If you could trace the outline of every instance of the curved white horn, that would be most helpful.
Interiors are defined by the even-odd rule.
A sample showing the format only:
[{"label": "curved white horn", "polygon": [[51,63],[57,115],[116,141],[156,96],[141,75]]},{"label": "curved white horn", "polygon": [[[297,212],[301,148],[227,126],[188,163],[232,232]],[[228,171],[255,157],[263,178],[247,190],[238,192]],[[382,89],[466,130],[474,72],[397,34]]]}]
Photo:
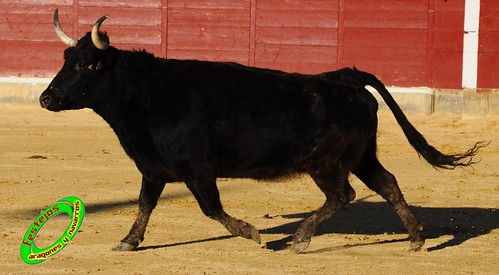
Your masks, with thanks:
[{"label": "curved white horn", "polygon": [[99,28],[103,21],[109,17],[109,15],[105,15],[96,21],[92,29],[91,35],[92,41],[96,48],[100,49],[101,50],[107,50],[109,46],[110,45],[106,42],[101,40],[99,36]]},{"label": "curved white horn", "polygon": [[75,47],[77,43],[77,40],[74,39],[65,34],[60,25],[58,14],[58,9],[55,9],[54,15],[53,18],[53,22],[55,29],[57,35],[61,41],[65,44],[70,47]]}]

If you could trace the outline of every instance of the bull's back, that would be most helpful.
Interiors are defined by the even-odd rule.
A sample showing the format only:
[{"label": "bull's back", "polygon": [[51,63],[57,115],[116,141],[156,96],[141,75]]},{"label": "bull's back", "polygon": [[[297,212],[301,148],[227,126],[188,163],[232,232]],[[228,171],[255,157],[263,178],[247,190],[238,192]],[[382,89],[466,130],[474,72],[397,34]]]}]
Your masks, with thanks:
[{"label": "bull's back", "polygon": [[204,161],[215,166],[218,176],[231,177],[271,178],[302,171],[308,165],[328,156],[342,153],[334,148],[343,146],[346,140],[354,142],[365,137],[367,127],[371,136],[375,130],[376,102],[370,93],[361,88],[344,85],[325,80],[321,76],[290,74],[279,71],[253,68],[231,63],[220,63],[197,61],[185,61],[173,60],[169,67],[167,93],[166,99],[176,99],[163,102],[153,99],[158,109],[153,113],[171,117],[157,117],[150,124],[152,136],[162,136],[153,142],[166,165],[177,167],[192,165]]}]

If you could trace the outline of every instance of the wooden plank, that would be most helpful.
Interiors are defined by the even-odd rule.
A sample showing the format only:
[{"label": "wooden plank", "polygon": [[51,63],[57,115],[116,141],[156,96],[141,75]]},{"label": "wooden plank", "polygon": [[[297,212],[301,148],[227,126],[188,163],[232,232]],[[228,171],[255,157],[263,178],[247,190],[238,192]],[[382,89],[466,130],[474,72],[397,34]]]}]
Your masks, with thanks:
[{"label": "wooden plank", "polygon": [[308,62],[319,63],[327,63],[331,62],[331,59],[335,57],[334,47],[323,47],[317,46],[313,47],[308,45],[260,45],[257,48],[257,60],[277,62],[275,61],[299,60],[303,60],[303,56],[307,56]]},{"label": "wooden plank", "polygon": [[160,0],[162,1],[161,14],[162,19],[161,22],[161,56],[165,58],[168,56],[168,0]]},{"label": "wooden plank", "polygon": [[482,19],[492,19],[488,17],[491,15],[489,14],[493,14],[498,11],[499,11],[499,4],[497,0],[481,0],[480,3],[480,19],[482,22]]},{"label": "wooden plank", "polygon": [[79,17],[78,19],[80,26],[84,27],[91,28],[97,19],[104,15],[109,15],[109,18],[102,25],[102,29],[104,30],[106,26],[118,26],[122,27],[127,26],[140,26],[161,27],[161,9],[156,9],[142,8],[138,9],[130,8],[113,8],[109,9],[100,7],[80,7],[79,12]]},{"label": "wooden plank", "polygon": [[[0,36],[2,40],[15,41],[59,41],[55,34],[52,20],[54,7],[50,6],[34,5],[21,5],[17,6],[9,4],[0,3]],[[61,7],[61,24],[66,23],[72,20],[71,7]],[[67,31],[68,35],[73,35],[70,27]]]},{"label": "wooden plank", "polygon": [[249,27],[249,15],[248,11],[239,9],[196,9],[174,8],[169,8],[168,18],[169,17],[168,23],[169,27],[180,26],[192,26],[207,25],[230,26],[234,26]]},{"label": "wooden plank", "polygon": [[[482,8],[480,11],[480,32],[497,31],[499,31],[499,9],[483,10]],[[498,5],[499,7],[499,2]]]},{"label": "wooden plank", "polygon": [[404,48],[376,47],[372,48],[362,47],[358,47],[350,51],[344,53],[343,59],[346,66],[352,66],[358,64],[392,64],[401,68],[402,68],[408,64],[418,65],[426,65],[426,48]]},{"label": "wooden plank", "polygon": [[[57,37],[55,33],[52,21],[54,9],[57,7],[61,10],[60,19],[63,24],[73,20],[71,1],[15,1],[5,0],[0,3],[0,65],[0,74],[7,76],[38,76],[43,77],[52,76],[62,66],[63,60],[62,52],[66,47]],[[67,31],[68,35],[73,36],[70,26]]]},{"label": "wooden plank", "polygon": [[498,48],[499,42],[499,32],[482,32],[484,33],[480,33],[479,48],[479,52],[482,53],[499,53],[499,46]]},{"label": "wooden plank", "polygon": [[[0,14],[12,15],[19,16],[23,15],[28,17],[31,16],[40,16],[40,15],[44,16],[48,14],[53,15],[55,8],[58,8],[60,12],[59,15],[61,16],[63,13],[63,11],[71,11],[72,8],[71,5],[66,5],[62,4],[58,5],[40,5],[21,3],[13,4],[2,1],[0,4]],[[52,22],[52,15],[47,18]]]},{"label": "wooden plank", "polygon": [[[11,60],[14,64],[25,61],[28,62],[32,61],[35,62],[38,60],[49,61],[60,60],[62,66],[63,58],[63,51],[68,47],[63,44],[59,42],[29,42],[7,41],[2,41],[1,43],[3,51],[0,51],[0,58],[3,60]],[[2,62],[2,66],[6,66],[8,65]],[[18,51],[21,47],[24,51]],[[48,65],[47,67],[49,68],[52,66]]]},{"label": "wooden plank", "polygon": [[427,86],[427,79],[426,64],[422,65],[418,64],[411,64],[409,63],[405,66],[401,66],[398,64],[371,63],[367,64],[354,64],[346,62],[344,66],[353,66],[355,65],[358,69],[368,71],[376,75],[385,85],[390,86],[415,87],[420,87]]},{"label": "wooden plank", "polygon": [[257,1],[256,22],[255,61],[256,66],[303,73],[317,73],[334,69],[337,61],[338,31],[338,1],[319,1],[297,0],[270,0],[268,1]]},{"label": "wooden plank", "polygon": [[448,1],[439,1],[431,0],[434,21],[430,31],[432,36],[433,44],[429,45],[428,71],[429,81],[428,86],[442,88],[461,88],[462,85],[463,47],[464,11],[464,0]]},{"label": "wooden plank", "polygon": [[428,29],[428,11],[420,11],[400,10],[402,11],[384,10],[369,11],[363,10],[351,10],[345,9],[345,27],[349,28],[388,29]]},{"label": "wooden plank", "polygon": [[[452,88],[460,81],[464,0],[443,1],[437,0],[380,0],[376,1],[354,0],[209,0],[144,0],[139,2],[130,0],[3,0],[0,4],[0,44],[2,48],[0,73],[40,74],[48,63],[62,62],[62,52],[65,46],[60,42],[53,31],[52,18],[54,8],[59,7],[62,26],[71,37],[78,38],[91,29],[91,25],[103,14],[111,15],[101,28],[108,32],[113,46],[124,49],[145,49],[158,55],[180,58],[192,58],[209,60],[235,61],[240,63],[306,73],[316,73],[334,69],[340,65],[355,65],[372,70],[390,83],[400,85],[425,85],[425,79],[430,79],[433,86]],[[497,78],[490,70],[499,62],[497,46],[499,42],[499,6],[495,0],[482,0],[481,12],[479,70],[479,85],[492,85]],[[432,33],[428,33],[430,6],[433,11]],[[340,16],[344,17],[344,25],[339,26]],[[344,32],[339,37],[339,28]],[[43,58],[38,52],[44,51]]]},{"label": "wooden plank", "polygon": [[353,10],[376,11],[391,11],[395,12],[402,11],[407,11],[424,12],[429,10],[429,5],[428,1],[418,0],[417,1],[411,0],[379,0],[375,1],[355,0],[349,0],[345,2],[345,10]]},{"label": "wooden plank", "polygon": [[480,28],[478,52],[478,69],[477,84],[478,88],[498,88],[499,86],[499,61],[499,36],[499,2],[495,0],[481,0],[480,13]]},{"label": "wooden plank", "polygon": [[250,12],[249,33],[249,48],[248,65],[251,66],[255,66],[255,61],[256,39],[256,8],[257,0],[250,0],[251,5],[250,8]]},{"label": "wooden plank", "polygon": [[139,1],[131,0],[78,0],[80,7],[96,7],[111,8],[111,9],[123,7],[144,9],[142,8],[160,8],[162,4],[161,0],[143,0]]},{"label": "wooden plank", "polygon": [[431,0],[434,1],[435,11],[438,12],[456,12],[460,13],[464,12],[464,10],[465,0],[457,0],[447,1]]},{"label": "wooden plank", "polygon": [[291,27],[314,28],[338,28],[338,13],[329,11],[314,11],[306,10],[298,12],[291,10],[282,10],[277,9],[273,10],[256,10],[256,21],[257,27]]},{"label": "wooden plank", "polygon": [[232,0],[212,0],[208,1],[204,0],[168,0],[168,8],[184,8],[208,9],[240,9],[244,10],[249,11],[250,7],[250,1]]},{"label": "wooden plank", "polygon": [[221,61],[236,61],[247,65],[249,61],[250,14],[249,9],[249,1],[243,5],[241,1],[226,1],[222,0],[210,1],[172,1],[168,1],[168,57]]},{"label": "wooden plank", "polygon": [[322,46],[337,46],[337,33],[336,29],[318,28],[311,29],[307,28],[258,28],[256,36],[256,40],[263,44],[286,45],[299,45]]},{"label": "wooden plank", "polygon": [[499,88],[499,54],[496,50],[496,52],[491,52],[479,53],[478,58],[478,71],[477,88]]},{"label": "wooden plank", "polygon": [[396,0],[398,1],[391,0],[367,1],[352,0],[350,1],[345,1],[345,27],[352,28],[372,28],[413,29],[428,29],[428,21],[429,1]]},{"label": "wooden plank", "polygon": [[461,30],[460,32],[454,31],[435,31],[434,42],[434,48],[437,49],[452,49],[456,51],[462,52],[463,46],[463,31]]},{"label": "wooden plank", "polygon": [[150,53],[151,53],[157,57],[162,57],[162,54],[161,45],[157,44],[145,44],[129,43],[131,44],[125,43],[112,43],[113,46],[123,50],[145,50]]},{"label": "wooden plank", "polygon": [[435,35],[434,31],[435,27],[435,0],[430,0],[428,8],[428,24],[427,39],[426,70],[428,77],[426,83],[427,87],[432,84],[434,74],[432,73],[433,69],[433,63],[435,51],[434,51]]},{"label": "wooden plank", "polygon": [[82,37],[86,33],[90,31],[92,26],[99,17],[105,14],[109,14],[109,18],[101,25],[101,30],[108,33],[111,43],[116,44],[156,45],[161,45],[161,9],[155,9],[143,8],[139,9],[127,8],[122,8],[102,9],[102,7],[81,7],[79,10],[79,33],[78,37]]},{"label": "wooden plank", "polygon": [[346,28],[343,54],[342,58],[344,66],[356,66],[360,69],[366,69],[376,74],[382,76],[383,81],[390,85],[427,86],[427,36],[427,31],[423,30],[379,29],[354,29]]},{"label": "wooden plank", "polygon": [[499,32],[484,32],[480,34],[479,46],[478,63],[478,77],[477,82],[478,88],[499,88],[499,74],[496,72],[499,72],[499,51],[497,46],[499,42]]},{"label": "wooden plank", "polygon": [[464,9],[463,11],[457,12],[435,12],[435,23],[434,30],[437,31],[445,31],[460,32],[462,36],[462,34],[464,26]]},{"label": "wooden plank", "polygon": [[436,68],[437,72],[439,69],[446,68],[447,70],[455,68],[456,76],[459,80],[459,86],[461,83],[461,78],[462,56],[462,52],[456,51],[452,49],[436,49],[434,57],[435,59],[434,65],[437,69]]},{"label": "wooden plank", "polygon": [[429,84],[433,87],[456,89],[461,88],[462,60],[462,52],[452,49],[435,49],[432,62],[432,71],[430,72],[432,75],[432,82]]},{"label": "wooden plank", "polygon": [[23,22],[18,22],[7,27],[0,23],[0,35],[3,41],[60,41],[57,37],[53,29],[53,24],[30,22],[25,21]]},{"label": "wooden plank", "polygon": [[267,68],[272,69],[279,70],[292,73],[311,74],[317,74],[332,71],[336,69],[335,64],[331,63],[310,63],[297,61],[293,61],[277,63],[271,62],[259,61],[256,63],[256,67]]},{"label": "wooden plank", "polygon": [[7,41],[0,41],[0,47],[3,51],[0,51],[0,64],[2,64],[0,71],[4,76],[30,76],[45,77],[52,76],[60,69],[63,64],[63,51],[66,47],[65,45],[59,42],[29,42]]},{"label": "wooden plank", "polygon": [[242,64],[248,64],[248,55],[247,51],[227,50],[212,50],[208,49],[198,50],[171,49],[168,51],[169,58],[184,59],[195,59],[200,60],[215,61],[236,62]]},{"label": "wooden plank", "polygon": [[184,26],[169,30],[168,44],[170,49],[181,49],[186,50],[190,49],[195,50],[209,49],[218,50],[228,50],[232,49],[243,50],[248,50],[249,36],[248,30],[242,31],[239,27],[211,26],[206,26],[202,27],[194,26]]},{"label": "wooden plank", "polygon": [[161,45],[161,35],[159,27],[132,26],[123,27],[121,26],[109,26],[104,29],[107,33],[110,39],[111,44],[115,44],[118,43],[123,44],[150,45]]},{"label": "wooden plank", "polygon": [[453,49],[462,52],[463,46],[463,39],[464,17],[464,13],[435,13],[435,26],[433,30],[434,34],[434,49]]},{"label": "wooden plank", "polygon": [[338,19],[337,40],[337,56],[336,65],[338,69],[344,67],[343,60],[344,48],[345,26],[345,0],[340,0],[338,3]]},{"label": "wooden plank", "polygon": [[338,7],[338,0],[267,0],[263,1],[257,1],[257,10],[291,10],[295,12],[310,11],[334,11],[331,13],[337,13]]},{"label": "wooden plank", "polygon": [[73,4],[73,0],[25,0],[19,1],[21,0],[2,0],[1,2],[4,4],[9,4],[20,5],[20,4],[24,5],[45,6],[45,7],[50,6],[70,6]]},{"label": "wooden plank", "polygon": [[356,48],[421,48],[426,49],[427,41],[427,31],[423,30],[384,29],[349,29],[345,29],[345,35],[344,39],[345,52],[352,51],[349,49]]}]

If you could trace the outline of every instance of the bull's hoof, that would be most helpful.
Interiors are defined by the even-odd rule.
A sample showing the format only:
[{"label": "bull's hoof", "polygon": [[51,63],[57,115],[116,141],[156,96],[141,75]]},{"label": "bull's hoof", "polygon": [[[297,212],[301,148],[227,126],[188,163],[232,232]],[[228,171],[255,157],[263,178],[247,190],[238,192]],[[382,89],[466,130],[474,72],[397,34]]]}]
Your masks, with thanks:
[{"label": "bull's hoof", "polygon": [[409,247],[408,251],[412,251],[415,252],[421,251],[425,242],[424,240],[419,240],[421,241],[411,241],[410,247]]},{"label": "bull's hoof", "polygon": [[293,236],[291,245],[290,250],[295,253],[302,253],[309,245],[311,241],[312,236],[311,234],[303,233],[306,231],[302,230],[303,224],[307,221],[305,221],[295,233]]},{"label": "bull's hoof", "polygon": [[231,232],[234,236],[240,236],[245,238],[250,239],[258,243],[259,244],[261,244],[261,238],[259,233],[257,229],[252,225],[243,221],[238,221],[238,225],[237,230],[235,230]]},{"label": "bull's hoof", "polygon": [[256,242],[256,243],[261,244],[261,238],[258,232],[255,233],[257,234],[252,233],[251,235],[251,239]]},{"label": "bull's hoof", "polygon": [[120,244],[112,249],[114,251],[132,251],[136,250],[136,245],[129,244],[124,242],[121,242]]},{"label": "bull's hoof", "polygon": [[259,232],[255,227],[250,224],[247,224],[250,226],[249,231],[249,238],[247,239],[252,239],[254,241],[259,244],[261,244],[261,238]]},{"label": "bull's hoof", "polygon": [[229,216],[228,216],[227,220],[222,220],[220,221],[233,236],[238,236],[253,240],[259,244],[261,244],[261,240],[260,235],[257,229],[252,225],[244,221],[235,219]]},{"label": "bull's hoof", "polygon": [[297,253],[297,254],[301,253],[309,246],[310,242],[310,240],[306,241],[293,241],[293,242],[290,248],[292,252]]}]

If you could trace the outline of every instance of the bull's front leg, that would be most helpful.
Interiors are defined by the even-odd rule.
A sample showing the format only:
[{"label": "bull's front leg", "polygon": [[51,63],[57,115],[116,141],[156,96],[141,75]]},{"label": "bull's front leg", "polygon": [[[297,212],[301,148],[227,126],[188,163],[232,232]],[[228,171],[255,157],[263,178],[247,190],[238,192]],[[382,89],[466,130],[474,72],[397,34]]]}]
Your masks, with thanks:
[{"label": "bull's front leg", "polygon": [[119,245],[113,248],[113,250],[118,251],[131,251],[135,250],[139,243],[143,241],[146,228],[150,216],[153,210],[156,206],[159,198],[163,190],[165,185],[164,183],[160,184],[150,181],[143,177],[142,181],[142,185],[139,198],[139,211],[135,221],[130,230],[127,236],[123,239]]},{"label": "bull's front leg", "polygon": [[251,239],[258,243],[261,243],[260,235],[257,229],[251,224],[241,220],[239,220],[227,214],[223,209],[220,199],[220,195],[216,184],[216,180],[214,177],[210,178],[201,178],[191,179],[186,181],[186,185],[195,197],[201,209],[206,216],[219,222],[234,236],[240,236],[249,239]]}]

